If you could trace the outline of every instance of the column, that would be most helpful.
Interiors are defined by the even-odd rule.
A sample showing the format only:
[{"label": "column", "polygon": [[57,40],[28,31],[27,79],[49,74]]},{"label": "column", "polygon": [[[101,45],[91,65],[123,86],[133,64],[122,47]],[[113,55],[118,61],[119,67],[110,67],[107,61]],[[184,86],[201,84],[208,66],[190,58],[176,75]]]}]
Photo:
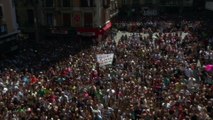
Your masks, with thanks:
[{"label": "column", "polygon": [[101,18],[102,6],[102,0],[95,0],[96,5],[95,16],[95,21],[94,19],[95,24],[94,22],[95,27],[100,27],[101,25],[101,20],[102,16]]}]

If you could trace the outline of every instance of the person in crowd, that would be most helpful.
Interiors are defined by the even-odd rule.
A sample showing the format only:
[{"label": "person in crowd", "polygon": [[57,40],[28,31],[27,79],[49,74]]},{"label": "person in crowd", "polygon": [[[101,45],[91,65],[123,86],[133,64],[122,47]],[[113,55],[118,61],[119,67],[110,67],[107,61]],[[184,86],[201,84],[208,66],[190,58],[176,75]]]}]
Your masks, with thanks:
[{"label": "person in crowd", "polygon": [[[171,19],[168,17],[142,17],[133,27],[128,23],[118,23],[114,25],[119,29],[124,26],[132,32],[129,36],[123,35],[117,43],[114,38],[114,33],[96,45],[73,55],[73,48],[67,44],[61,44],[57,42],[46,42],[40,44],[49,45],[41,49],[24,49],[20,55],[16,55],[13,59],[7,59],[1,62],[0,83],[0,119],[7,119],[58,120],[83,120],[87,119],[92,120],[171,120],[175,119],[182,120],[196,119],[209,120],[213,119],[213,69],[204,69],[213,64],[212,57],[213,50],[211,46],[211,38],[206,38],[198,33],[205,27],[205,21],[195,20],[188,20],[181,18],[183,20]],[[96,59],[96,54],[106,54],[109,53],[114,53],[113,65],[100,66]]]}]

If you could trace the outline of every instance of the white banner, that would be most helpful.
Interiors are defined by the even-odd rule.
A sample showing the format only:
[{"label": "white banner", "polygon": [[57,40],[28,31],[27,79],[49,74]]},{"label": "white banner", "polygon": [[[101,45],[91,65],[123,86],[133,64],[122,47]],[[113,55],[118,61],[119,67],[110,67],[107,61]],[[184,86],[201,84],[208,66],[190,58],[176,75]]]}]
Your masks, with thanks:
[{"label": "white banner", "polygon": [[95,57],[97,57],[97,62],[98,62],[100,66],[104,66],[107,65],[112,64],[114,55],[113,53],[109,54],[99,54]]}]

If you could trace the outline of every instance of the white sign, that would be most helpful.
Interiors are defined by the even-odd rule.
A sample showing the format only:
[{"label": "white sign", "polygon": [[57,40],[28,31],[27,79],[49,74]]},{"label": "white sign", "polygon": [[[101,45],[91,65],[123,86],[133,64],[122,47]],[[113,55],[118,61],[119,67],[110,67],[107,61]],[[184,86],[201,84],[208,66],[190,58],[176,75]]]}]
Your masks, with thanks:
[{"label": "white sign", "polygon": [[109,54],[99,54],[95,57],[97,57],[97,62],[98,62],[100,66],[104,66],[107,65],[112,64],[114,55],[113,53]]}]

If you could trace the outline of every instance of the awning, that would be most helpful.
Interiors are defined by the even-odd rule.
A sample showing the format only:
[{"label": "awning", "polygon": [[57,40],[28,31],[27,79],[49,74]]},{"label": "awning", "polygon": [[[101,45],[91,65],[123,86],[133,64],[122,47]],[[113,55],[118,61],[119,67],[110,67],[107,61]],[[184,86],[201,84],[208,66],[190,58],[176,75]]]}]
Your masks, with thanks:
[{"label": "awning", "polygon": [[112,23],[110,22],[108,22],[102,29],[105,31],[109,30],[112,26]]},{"label": "awning", "polygon": [[65,34],[63,35],[68,34],[68,31],[66,30],[54,29],[50,31],[52,32],[50,33],[55,34]]},{"label": "awning", "polygon": [[77,36],[77,32],[75,28],[71,27],[55,26],[57,27],[51,28],[45,28],[45,27],[43,28],[47,30],[44,32],[48,33],[46,35],[51,38],[57,37],[64,38],[75,38]]},{"label": "awning", "polygon": [[99,28],[77,28],[77,34],[82,36],[86,36],[90,37],[95,36],[97,37],[98,35],[102,35],[103,33],[107,31],[112,27],[112,23],[110,21],[106,23],[101,29]]},{"label": "awning", "polygon": [[70,28],[62,27],[56,27],[54,28],[50,28],[49,31],[51,34],[58,35],[67,35],[71,36],[72,35],[76,35],[76,29],[71,27]]}]

